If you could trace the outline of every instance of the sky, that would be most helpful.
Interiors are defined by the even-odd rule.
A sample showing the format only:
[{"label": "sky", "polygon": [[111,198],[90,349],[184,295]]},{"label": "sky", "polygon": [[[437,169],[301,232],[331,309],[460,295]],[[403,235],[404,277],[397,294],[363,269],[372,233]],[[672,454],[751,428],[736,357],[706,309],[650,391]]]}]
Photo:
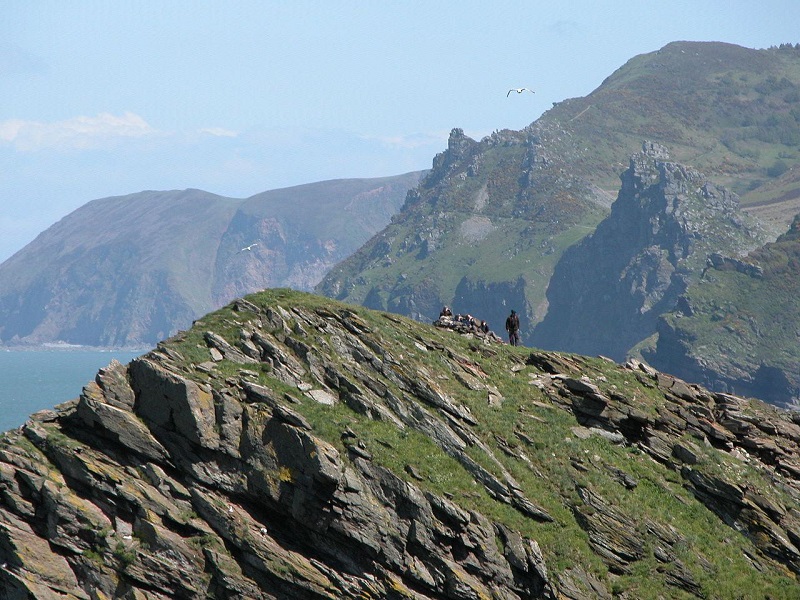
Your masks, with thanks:
[{"label": "sky", "polygon": [[[556,102],[589,94],[633,56],[656,51],[672,41],[722,41],[756,49],[800,41],[800,0],[543,0],[360,0],[224,0],[108,0],[82,1],[3,0],[0,4],[0,263],[18,251],[55,222],[93,199],[151,190],[198,188],[231,198],[244,198],[268,190],[331,179],[377,177],[430,168],[434,156],[446,148],[449,131],[458,127],[477,140],[497,130],[525,128]],[[536,93],[508,94],[509,88],[528,87]]]}]

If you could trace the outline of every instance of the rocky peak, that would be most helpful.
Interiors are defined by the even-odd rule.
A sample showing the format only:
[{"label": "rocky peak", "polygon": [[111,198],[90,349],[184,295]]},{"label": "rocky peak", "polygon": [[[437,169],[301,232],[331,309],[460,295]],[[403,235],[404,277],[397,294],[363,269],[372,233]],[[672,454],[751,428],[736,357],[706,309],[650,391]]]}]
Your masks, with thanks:
[{"label": "rocky peak", "polygon": [[622,186],[616,202],[612,207],[612,218],[625,219],[632,221],[646,219],[651,226],[647,235],[657,235],[660,231],[669,235],[700,237],[709,234],[705,229],[710,219],[727,221],[730,226],[746,230],[744,234],[757,235],[754,224],[748,224],[742,214],[738,212],[739,203],[737,195],[712,183],[701,173],[692,167],[668,161],[669,154],[666,147],[652,142],[643,142],[642,151],[631,157],[629,168],[621,176]]},{"label": "rocky peak", "polygon": [[642,144],[642,154],[651,158],[663,161],[669,160],[669,152],[666,146],[652,141],[645,140]]},{"label": "rocky peak", "polygon": [[621,361],[636,345],[655,334],[659,315],[674,308],[678,299],[691,281],[699,278],[713,252],[734,256],[744,255],[764,242],[764,233],[739,209],[737,196],[710,182],[703,174],[688,166],[666,161],[669,152],[661,145],[645,141],[640,152],[631,157],[629,168],[621,175],[621,189],[608,217],[584,241],[566,251],[556,268],[548,290],[549,309],[546,317],[534,332],[533,343],[542,347],[593,354],[604,354]]},{"label": "rocky peak", "polygon": [[432,168],[435,171],[441,170],[463,161],[468,158],[478,147],[478,142],[465,135],[463,130],[459,128],[452,129],[448,139],[448,149],[434,156]]},{"label": "rocky peak", "polygon": [[628,170],[620,176],[622,183],[622,191],[629,194],[642,191],[658,180],[661,174],[658,165],[669,158],[668,150],[659,144],[651,142],[643,142],[642,150],[630,157]]}]

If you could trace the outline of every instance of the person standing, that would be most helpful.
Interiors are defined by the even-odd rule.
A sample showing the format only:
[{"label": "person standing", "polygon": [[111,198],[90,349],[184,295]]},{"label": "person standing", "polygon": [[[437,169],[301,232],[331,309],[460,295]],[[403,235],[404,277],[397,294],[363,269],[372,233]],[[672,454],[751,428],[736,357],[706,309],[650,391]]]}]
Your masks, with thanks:
[{"label": "person standing", "polygon": [[519,345],[520,339],[520,326],[519,317],[513,308],[506,321],[505,327],[509,336],[509,344],[515,346]]}]

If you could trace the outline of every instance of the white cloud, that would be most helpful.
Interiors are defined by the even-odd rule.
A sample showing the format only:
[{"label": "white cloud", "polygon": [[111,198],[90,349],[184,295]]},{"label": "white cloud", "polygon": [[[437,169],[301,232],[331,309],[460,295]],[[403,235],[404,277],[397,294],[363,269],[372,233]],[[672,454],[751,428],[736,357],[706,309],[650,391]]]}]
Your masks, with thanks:
[{"label": "white cloud", "polygon": [[209,128],[200,129],[198,133],[206,134],[218,137],[236,137],[239,135],[238,132],[222,128],[223,127],[213,127]]},{"label": "white cloud", "polygon": [[44,149],[89,149],[103,147],[125,138],[140,138],[157,135],[158,131],[150,126],[142,117],[130,112],[126,112],[119,117],[108,113],[101,113],[94,117],[80,116],[62,121],[48,123],[36,121],[28,121],[15,119],[0,122],[0,141],[8,143],[21,151],[34,151]]}]

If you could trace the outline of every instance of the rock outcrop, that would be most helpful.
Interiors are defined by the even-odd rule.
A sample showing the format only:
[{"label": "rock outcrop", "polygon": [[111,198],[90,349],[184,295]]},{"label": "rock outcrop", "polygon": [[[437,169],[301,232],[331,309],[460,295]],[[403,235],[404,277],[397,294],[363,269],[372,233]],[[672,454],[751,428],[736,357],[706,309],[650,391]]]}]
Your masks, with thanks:
[{"label": "rock outcrop", "polygon": [[669,161],[667,148],[651,142],[644,142],[642,151],[630,158],[630,166],[621,176],[622,185],[610,215],[588,236],[565,252],[555,269],[547,291],[549,307],[546,317],[534,330],[533,343],[544,348],[588,354],[601,354],[623,361],[638,344],[643,344],[655,334],[660,316],[674,309],[690,283],[700,279],[712,255],[723,253],[734,257],[746,254],[766,241],[762,231],[739,209],[737,196],[716,186],[695,169]]},{"label": "rock outcrop", "polygon": [[700,280],[690,285],[673,310],[659,317],[657,343],[643,356],[653,365],[716,390],[758,397],[776,405],[797,409],[800,405],[800,343],[800,303],[800,214],[789,229],[775,241],[757,249],[742,259],[712,254]]},{"label": "rock outcrop", "polygon": [[633,362],[619,366],[605,360],[526,350],[287,290],[275,290],[238,300],[126,366],[113,362],[73,401],[38,414],[0,440],[0,599],[198,598],[309,599],[375,598],[431,600],[682,597],[733,598],[756,591],[777,599],[794,597],[800,575],[800,427],[792,415],[755,401],[710,392]]}]

